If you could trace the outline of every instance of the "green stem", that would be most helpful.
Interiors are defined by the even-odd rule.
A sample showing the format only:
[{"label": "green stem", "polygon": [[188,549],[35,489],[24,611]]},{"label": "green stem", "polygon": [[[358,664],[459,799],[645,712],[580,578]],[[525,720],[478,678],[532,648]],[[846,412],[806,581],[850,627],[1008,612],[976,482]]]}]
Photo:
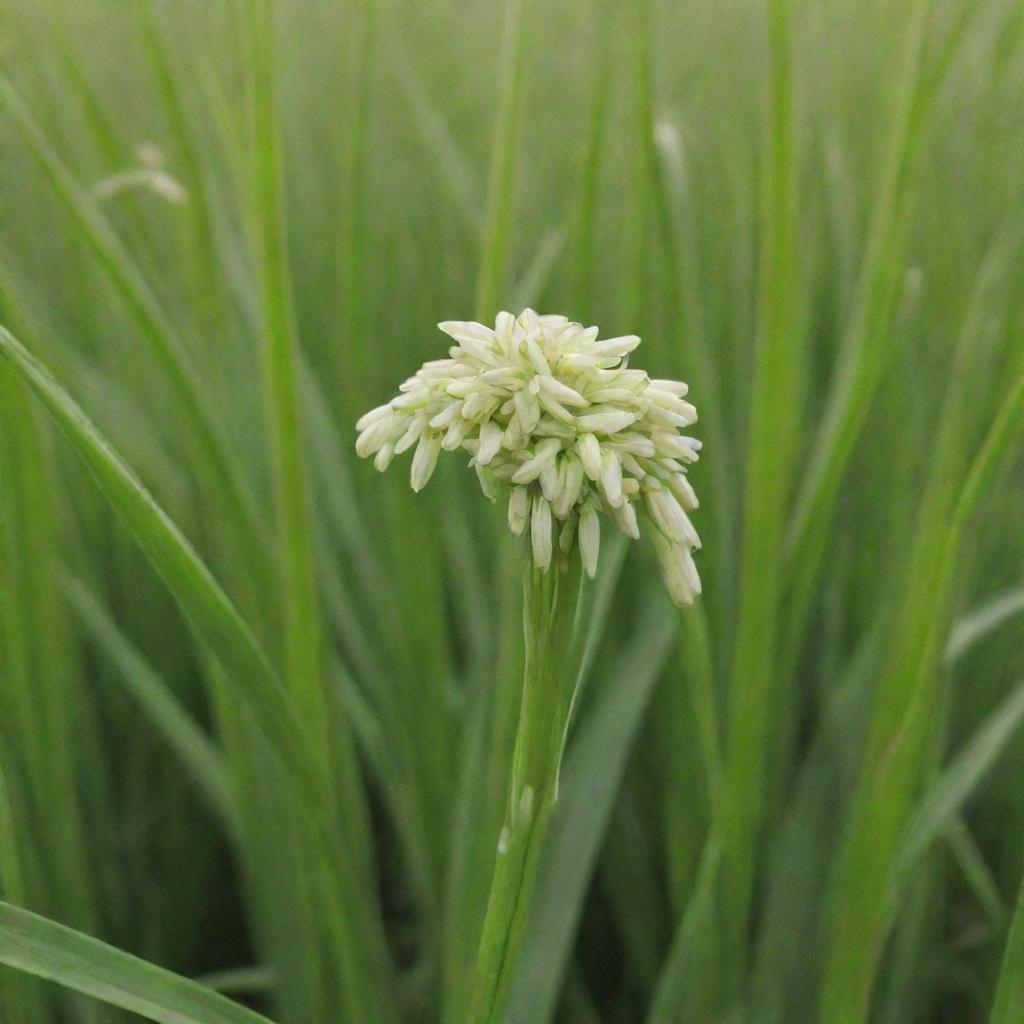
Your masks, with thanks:
[{"label": "green stem", "polygon": [[513,756],[511,784],[480,943],[473,999],[469,1017],[470,1024],[495,1024],[500,1021],[522,943],[545,834],[557,797],[558,777],[576,680],[571,643],[580,585],[579,559],[569,558],[567,567],[557,566],[542,574],[527,563],[524,574],[524,621],[525,663],[520,717]]}]

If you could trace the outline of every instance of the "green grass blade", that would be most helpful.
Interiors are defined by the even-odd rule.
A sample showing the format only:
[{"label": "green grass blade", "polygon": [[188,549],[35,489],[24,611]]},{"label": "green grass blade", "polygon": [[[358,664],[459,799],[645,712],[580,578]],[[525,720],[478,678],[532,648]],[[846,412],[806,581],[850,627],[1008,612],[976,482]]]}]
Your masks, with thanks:
[{"label": "green grass blade", "polygon": [[23,138],[73,220],[77,236],[84,242],[133,317],[164,372],[181,407],[185,430],[194,438],[200,457],[197,461],[222,492],[251,572],[265,569],[266,547],[254,503],[239,475],[238,462],[229,455],[217,421],[196,370],[189,359],[181,339],[150,286],[92,197],[78,184],[48,142],[23,101],[8,81],[0,77],[0,104],[10,112]]},{"label": "green grass blade", "polygon": [[37,843],[40,886],[32,890],[30,905],[61,916],[77,927],[97,929],[99,918],[90,883],[94,870],[77,780],[82,769],[74,737],[84,738],[92,728],[91,714],[76,683],[77,666],[68,639],[68,623],[55,578],[58,539],[57,490],[50,478],[50,459],[34,406],[11,367],[0,366],[0,583],[4,591],[0,622],[3,638],[0,703],[11,749],[20,766],[15,783],[24,795],[26,856]]},{"label": "green grass blade", "polygon": [[845,333],[820,428],[815,438],[786,538],[788,569],[793,594],[784,651],[787,665],[793,662],[827,540],[827,525],[847,465],[884,372],[891,347],[887,344],[897,287],[902,271],[910,209],[914,202],[917,179],[913,173],[923,130],[922,110],[927,98],[921,85],[924,45],[932,0],[915,0],[911,10],[905,50],[900,71],[899,93],[890,124],[885,161],[881,172],[852,315]]},{"label": "green grass blade", "polygon": [[942,773],[922,799],[917,809],[907,821],[900,846],[895,855],[889,884],[890,900],[898,900],[913,876],[922,857],[929,847],[953,822],[959,810],[994,764],[1016,733],[1024,717],[1024,684],[1021,684],[999,705]]},{"label": "green grass blade", "polygon": [[738,621],[732,672],[728,760],[725,774],[721,823],[723,830],[721,948],[715,969],[724,973],[724,998],[735,998],[744,964],[755,866],[755,849],[763,812],[768,734],[775,698],[775,679],[784,532],[790,512],[788,498],[799,420],[801,347],[797,144],[793,94],[789,4],[784,0],[768,3],[768,31],[771,56],[769,129],[763,200],[763,239],[760,257],[759,316],[748,443]]},{"label": "green grass blade", "polygon": [[525,53],[523,42],[524,0],[506,0],[503,46],[499,84],[500,94],[494,134],[487,192],[487,210],[476,292],[475,316],[484,322],[495,315],[504,287],[517,161],[517,143],[523,87],[523,64]]},{"label": "green grass blade", "polygon": [[283,764],[308,788],[316,792],[320,783],[308,756],[308,744],[283,687],[247,625],[187,539],[151,497],[136,476],[51,375],[6,329],[0,327],[0,350],[42,402],[96,478],[104,494],[135,535],[140,544],[200,634],[233,679],[238,698],[249,707]]},{"label": "green grass blade", "polygon": [[264,358],[264,384],[269,404],[269,420],[282,560],[285,675],[297,707],[325,765],[327,760],[323,691],[320,682],[320,624],[314,570],[310,504],[303,422],[298,395],[298,348],[281,197],[282,156],[277,135],[274,80],[275,6],[262,0],[253,0],[249,12],[252,29],[254,130],[253,151],[255,190],[253,201],[263,304]]},{"label": "green grass blade", "polygon": [[951,664],[959,659],[976,644],[1014,617],[1024,612],[1024,587],[1013,587],[995,596],[978,608],[955,621],[949,635],[944,659]]},{"label": "green grass blade", "polygon": [[1021,1009],[1024,1005],[1024,881],[1022,881],[1021,891],[1004,952],[992,1010],[988,1020],[990,1024],[1016,1024],[1020,1019]]},{"label": "green grass blade", "polygon": [[268,1019],[233,1002],[218,993],[73,930],[4,902],[0,902],[0,963],[16,969],[57,983],[80,993],[135,1013],[160,1024],[268,1024]]},{"label": "green grass blade", "polygon": [[[971,516],[1024,423],[1024,375],[1010,387],[957,495],[948,479],[948,460],[940,450],[936,458],[937,493],[926,498],[917,530],[917,548],[912,559],[890,660],[880,680],[862,769],[845,840],[833,874],[830,901],[830,943],[823,984],[820,1019],[829,1024],[859,1024],[867,1020],[875,975],[893,911],[885,889],[903,828],[911,811],[933,723],[934,679],[957,560]],[[950,398],[950,409],[955,413],[958,404]]]},{"label": "green grass blade", "polygon": [[169,690],[165,682],[118,626],[109,613],[79,578],[68,574],[64,581],[65,593],[92,639],[110,661],[127,693],[133,698],[192,779],[202,799],[229,836],[237,843],[240,839],[237,811],[231,795],[223,755]]},{"label": "green grass blade", "polygon": [[[25,833],[18,828],[10,792],[6,779],[4,761],[4,745],[0,741],[0,898],[21,901],[27,900],[26,884],[22,864],[23,857],[19,837]],[[3,1018],[18,1021],[42,1021],[47,1011],[44,993],[39,990],[35,982],[8,972],[0,972],[0,1014]]]},{"label": "green grass blade", "polygon": [[81,410],[35,358],[7,331],[0,327],[0,349],[48,409],[84,462],[92,471],[104,493],[131,530],[196,629],[225,670],[236,700],[249,708],[271,748],[296,784],[301,813],[312,823],[319,868],[330,866],[331,899],[341,903],[330,911],[343,926],[363,929],[360,950],[348,949],[357,962],[346,962],[350,998],[372,1000],[388,967],[383,938],[365,887],[354,876],[349,849],[333,838],[329,823],[334,814],[321,764],[284,687],[246,623],[190,544]]}]

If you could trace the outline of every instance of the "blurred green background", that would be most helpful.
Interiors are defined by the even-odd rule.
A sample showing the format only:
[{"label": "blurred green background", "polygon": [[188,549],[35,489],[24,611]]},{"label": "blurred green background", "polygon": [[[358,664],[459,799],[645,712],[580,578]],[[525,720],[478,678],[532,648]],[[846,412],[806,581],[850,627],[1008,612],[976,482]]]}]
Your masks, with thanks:
[{"label": "blurred green background", "polygon": [[[521,636],[516,545],[457,458],[448,457],[424,494],[412,495],[400,465],[383,477],[355,459],[353,422],[447,344],[433,324],[530,306],[645,339],[634,365],[690,383],[705,453],[690,475],[700,497],[702,601],[682,614],[669,606],[648,544],[605,543],[600,576],[586,595],[587,671],[523,960],[506,1019],[511,1024],[1024,1021],[1024,923],[1013,924],[1024,849],[1023,477],[1016,451],[1024,360],[1024,6],[1014,0],[696,0],[690,3],[395,0],[8,0],[0,22],[0,319],[56,376],[197,548],[286,682],[339,853],[324,861],[306,814],[243,701],[250,681],[203,642],[135,540],[11,366],[0,360],[0,507],[3,529],[0,688],[0,892],[4,898],[218,988],[282,1022],[461,1022],[504,804],[517,701]],[[0,967],[0,1020],[10,1024],[134,1019]]]}]

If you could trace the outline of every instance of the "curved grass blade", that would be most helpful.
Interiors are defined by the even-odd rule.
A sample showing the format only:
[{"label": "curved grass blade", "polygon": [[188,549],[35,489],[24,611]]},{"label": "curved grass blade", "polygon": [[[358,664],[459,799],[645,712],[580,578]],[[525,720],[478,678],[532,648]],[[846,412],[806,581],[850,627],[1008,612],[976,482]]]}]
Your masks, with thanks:
[{"label": "curved grass blade", "polygon": [[802,338],[799,257],[798,150],[794,107],[790,9],[787,0],[770,0],[767,10],[770,55],[770,119],[762,200],[764,227],[760,264],[758,327],[747,455],[738,621],[732,672],[728,761],[723,784],[722,831],[722,910],[718,951],[709,967],[720,975],[725,1000],[735,998],[745,966],[756,856],[756,839],[764,811],[769,725],[777,698],[777,646],[779,637],[783,544],[789,512],[788,492],[798,440]]},{"label": "curved grass blade", "polygon": [[[372,906],[370,895],[355,873],[351,853],[331,825],[335,815],[322,767],[281,681],[241,615],[180,530],[152,498],[134,474],[52,376],[6,329],[0,327],[0,350],[44,404],[87,466],[91,469],[105,495],[130,529],[205,643],[223,667],[235,700],[251,711],[257,725],[296,786],[299,810],[312,826],[311,838],[334,905],[329,911],[361,934],[359,951],[349,949],[357,962],[346,963],[347,995],[368,1006],[387,985],[389,966],[381,923]],[[388,1017],[377,1013],[371,1019],[384,1022]]]},{"label": "curved grass blade", "polygon": [[231,458],[201,382],[182,341],[149,284],[93,198],[84,191],[54,151],[13,86],[0,75],[0,106],[8,108],[27,146],[51,182],[54,191],[71,216],[77,234],[94,255],[96,262],[122,299],[161,366],[182,409],[182,417],[198,449],[197,467],[208,466],[209,479],[215,483],[228,509],[250,572],[266,571],[267,546],[253,500],[240,478],[237,461]]},{"label": "curved grass blade", "polygon": [[1024,881],[1022,881],[1020,896],[1005,949],[989,1024],[1018,1024],[1024,1001]]},{"label": "curved grass blade", "polygon": [[[829,912],[830,942],[823,983],[820,1019],[831,1024],[860,1024],[868,1017],[871,994],[884,940],[891,924],[891,907],[886,888],[904,825],[910,814],[933,721],[934,686],[929,685],[936,671],[955,569],[969,521],[1004,456],[1024,424],[1024,374],[1009,389],[969,469],[959,494],[940,494],[925,502],[919,531],[891,659],[879,683],[865,755],[847,831],[832,879]],[[939,451],[938,473],[944,469]]]},{"label": "curved grass blade", "polygon": [[136,1013],[159,1024],[270,1024],[268,1019],[233,1002],[213,991],[83,934],[4,902],[0,902],[0,963],[58,984],[111,1005]]},{"label": "curved grass blade", "polygon": [[162,679],[80,579],[68,574],[64,580],[64,591],[90,636],[111,662],[122,684],[173,752],[196,786],[201,798],[231,838],[238,842],[240,838],[237,810],[231,796],[223,755],[181,705]]},{"label": "curved grass blade", "polygon": [[504,285],[516,166],[516,148],[523,88],[523,64],[525,48],[523,44],[524,0],[506,0],[500,97],[492,149],[487,194],[487,213],[477,286],[475,309],[477,318],[484,321],[493,316]]},{"label": "curved grass blade", "polygon": [[787,569],[793,595],[782,649],[787,667],[793,663],[827,540],[827,520],[836,500],[842,477],[884,372],[890,348],[887,343],[897,286],[902,271],[909,217],[915,198],[917,177],[914,172],[925,125],[924,111],[940,83],[931,79],[925,89],[922,70],[926,30],[934,0],[916,0],[911,11],[899,86],[900,92],[894,110],[859,281],[855,306],[843,340],[820,430],[815,439],[786,538]]},{"label": "curved grass blade", "polygon": [[284,688],[246,623],[193,547],[77,405],[45,369],[6,329],[0,326],[0,350],[43,403],[95,477],[111,504],[125,521],[195,627],[235,682],[238,698],[252,709],[254,717],[283,763],[310,792],[318,792],[319,780],[308,758],[309,747]]},{"label": "curved grass blade", "polygon": [[1024,682],[1000,704],[937,779],[905,826],[903,840],[895,856],[889,883],[889,900],[894,903],[899,900],[913,876],[922,856],[934,840],[953,824],[959,810],[998,758],[1024,719]]},{"label": "curved grass blade", "polygon": [[999,594],[972,612],[962,617],[955,622],[949,636],[945,656],[946,663],[953,663],[961,657],[972,647],[986,636],[1017,615],[1024,613],[1024,587],[1013,587]]}]

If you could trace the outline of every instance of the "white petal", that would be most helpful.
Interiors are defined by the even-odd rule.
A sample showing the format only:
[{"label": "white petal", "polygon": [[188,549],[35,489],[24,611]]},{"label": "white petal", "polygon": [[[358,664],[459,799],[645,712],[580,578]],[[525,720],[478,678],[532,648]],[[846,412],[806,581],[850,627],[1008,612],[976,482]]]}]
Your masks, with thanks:
[{"label": "white petal", "polygon": [[389,403],[377,407],[363,415],[356,423],[355,428],[358,432],[363,432],[374,423],[389,416],[393,415],[393,410],[391,404]]},{"label": "white petal", "polygon": [[634,423],[637,417],[631,412],[624,410],[611,409],[604,411],[578,417],[577,422],[579,429],[589,432],[611,434],[627,428]]},{"label": "white petal", "polygon": [[[575,421],[571,412],[556,398],[545,391],[541,391],[538,400],[542,408],[551,416],[567,425],[575,427]],[[534,379],[543,379],[538,377]]]},{"label": "white petal", "polygon": [[486,467],[482,466],[474,459],[473,462],[483,495],[493,502],[497,501],[497,495],[494,484],[494,476]]},{"label": "white petal", "polygon": [[528,334],[535,335],[540,333],[541,328],[540,319],[533,309],[529,308],[525,308],[517,319],[518,324]]},{"label": "white petal", "polygon": [[517,413],[510,418],[508,426],[503,434],[502,445],[510,451],[518,451],[526,448],[528,441],[528,437],[523,431]]},{"label": "white petal", "polygon": [[631,352],[640,345],[641,339],[635,335],[614,338],[601,340],[587,347],[585,351],[587,355],[598,355],[603,359],[621,358]]},{"label": "white petal", "polygon": [[432,428],[440,430],[445,429],[453,423],[456,419],[460,417],[463,404],[462,400],[455,400],[450,403],[440,412],[431,419],[429,424]]},{"label": "white petal", "polygon": [[439,329],[460,343],[467,343],[471,345],[482,346],[488,348],[492,347],[496,339],[494,331],[482,324],[475,322],[447,321],[438,324]]},{"label": "white petal", "polygon": [[655,524],[662,533],[675,544],[689,548],[696,548],[700,546],[699,538],[689,518],[673,494],[669,490],[661,489],[648,492],[646,496],[648,509]]},{"label": "white petal", "polygon": [[499,399],[495,397],[488,391],[479,391],[468,397],[462,407],[461,414],[464,419],[475,420],[493,415],[499,405]]},{"label": "white petal", "polygon": [[534,565],[542,571],[547,571],[550,565],[552,556],[552,524],[551,507],[546,499],[539,495],[534,498],[531,519],[531,536]]},{"label": "white petal", "polygon": [[364,458],[374,454],[387,442],[394,426],[394,418],[384,418],[370,424],[358,437],[356,443],[356,452],[359,457]]},{"label": "white petal", "polygon": [[442,442],[442,447],[448,451],[454,451],[459,448],[471,429],[472,424],[468,421],[460,416],[449,427]]},{"label": "white petal", "polygon": [[546,439],[539,444],[535,450],[534,456],[522,465],[512,478],[515,484],[526,484],[538,478],[546,465],[553,460],[561,449],[561,442],[556,439]]},{"label": "white petal", "polygon": [[374,465],[377,470],[382,472],[387,469],[395,453],[395,447],[393,443],[386,443],[378,451],[374,459]]},{"label": "white petal", "polygon": [[510,495],[508,507],[508,522],[510,530],[517,536],[523,533],[530,514],[530,501],[529,492],[526,487],[515,487]]},{"label": "white petal", "polygon": [[513,333],[515,324],[515,317],[510,312],[498,312],[495,323],[495,335],[505,354],[511,354],[512,350]]},{"label": "white petal", "polygon": [[588,400],[572,388],[549,376],[538,377],[542,389],[563,404],[580,406],[585,407],[590,404]]},{"label": "white petal", "polygon": [[565,463],[561,460],[555,459],[548,462],[542,470],[539,478],[542,492],[549,502],[553,503],[560,493]]},{"label": "white petal", "polygon": [[682,473],[673,473],[668,481],[668,486],[685,510],[693,511],[699,507],[699,501],[693,488],[686,476]]},{"label": "white petal", "polygon": [[425,415],[420,415],[411,420],[406,430],[395,444],[395,454],[402,454],[416,443],[427,424],[427,420]]},{"label": "white petal", "polygon": [[576,521],[575,517],[571,517],[563,522],[559,534],[558,547],[566,556],[571,552],[573,543],[575,539],[576,527]]},{"label": "white petal", "polygon": [[626,535],[635,540],[639,538],[640,534],[634,502],[623,501],[620,505],[611,509],[612,514],[619,526]]},{"label": "white petal", "polygon": [[421,437],[412,461],[410,480],[411,486],[414,491],[419,492],[426,485],[434,471],[441,448],[441,437],[425,434]]},{"label": "white petal", "polygon": [[607,501],[614,509],[623,503],[621,464],[617,455],[612,451],[605,451],[602,456],[601,467],[601,484]]},{"label": "white petal", "polygon": [[582,464],[577,458],[570,456],[563,460],[564,471],[560,476],[560,490],[554,502],[555,513],[560,516],[568,515],[570,511],[579,499],[584,478],[584,470]]},{"label": "white petal", "polygon": [[700,583],[693,560],[685,549],[668,541],[663,535],[655,532],[655,545],[666,586],[674,602],[681,606],[691,605],[696,595],[700,592]]},{"label": "white petal", "polygon": [[488,465],[501,449],[503,431],[500,425],[492,420],[483,424],[480,430],[480,446],[476,456],[477,462],[482,466]]},{"label": "white petal", "polygon": [[601,445],[593,434],[587,433],[580,436],[576,444],[576,448],[579,454],[586,473],[590,480],[596,483],[601,478]]},{"label": "white petal", "polygon": [[663,391],[680,398],[684,397],[688,392],[688,385],[682,382],[664,379],[653,379],[649,382],[651,387]]},{"label": "white petal", "polygon": [[532,433],[540,419],[541,411],[537,399],[526,390],[522,389],[514,393],[513,400],[523,431],[527,434]]},{"label": "white petal", "polygon": [[579,532],[579,543],[582,562],[587,575],[592,578],[596,575],[600,543],[600,521],[597,513],[593,508],[588,506],[580,513]]},{"label": "white petal", "polygon": [[666,456],[670,458],[679,458],[691,463],[697,461],[698,457],[697,453],[700,449],[700,444],[694,440],[674,433],[658,431],[652,434],[652,438],[660,455]]},{"label": "white petal", "polygon": [[537,374],[545,376],[551,376],[551,371],[549,365],[540,347],[534,337],[528,336],[522,343],[531,366]]}]

